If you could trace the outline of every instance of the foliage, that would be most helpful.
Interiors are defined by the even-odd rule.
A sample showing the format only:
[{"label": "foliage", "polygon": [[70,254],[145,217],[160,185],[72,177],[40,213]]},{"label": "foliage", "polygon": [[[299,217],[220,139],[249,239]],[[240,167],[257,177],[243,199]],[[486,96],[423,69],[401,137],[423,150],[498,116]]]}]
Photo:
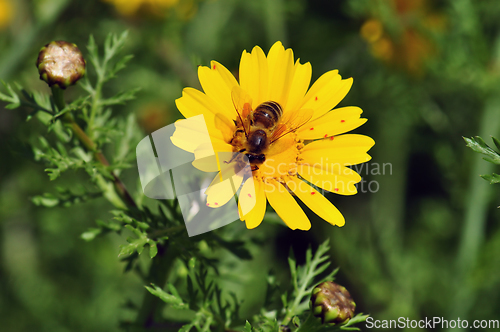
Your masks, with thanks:
[{"label": "foliage", "polygon": [[[478,136],[470,138],[463,137],[469,147],[474,151],[486,155],[483,159],[496,165],[500,165],[500,153],[496,151],[486,144],[482,138]],[[484,175],[480,176],[491,183],[490,184],[500,183],[500,175],[494,173],[490,175],[488,174]],[[500,150],[500,141],[492,136],[492,139],[496,147]]]},{"label": "foliage", "polygon": [[[109,107],[124,103],[134,98],[137,89],[119,93],[109,97],[103,94],[104,84],[117,75],[133,57],[117,57],[125,42],[127,33],[118,36],[111,34],[105,40],[103,57],[99,56],[98,48],[92,35],[88,42],[89,59],[96,76],[95,85],[87,75],[81,85],[88,94],[67,105],[60,96],[61,90],[52,88],[53,96],[49,98],[40,94],[31,94],[17,85],[18,93],[9,85],[5,85],[8,94],[0,94],[0,99],[9,103],[8,108],[29,107],[33,109],[28,118],[36,117],[55,135],[38,137],[38,142],[33,145],[33,159],[46,165],[46,171],[51,181],[57,180],[67,171],[84,170],[93,184],[93,189],[81,185],[79,191],[57,187],[57,193],[45,193],[31,198],[36,205],[52,208],[61,205],[66,207],[100,197],[105,197],[118,209],[109,211],[115,217],[109,222],[97,221],[96,226],[81,235],[83,240],[92,241],[98,236],[111,232],[131,232],[133,236],[126,238],[127,244],[121,244],[118,256],[127,262],[126,271],[134,269],[151,286],[145,286],[147,291],[175,309],[188,311],[190,319],[180,327],[179,331],[186,332],[194,330],[202,332],[234,328],[243,325],[244,321],[239,316],[241,302],[233,292],[228,299],[223,293],[223,288],[215,282],[209,269],[218,274],[217,261],[200,254],[197,244],[203,240],[211,246],[225,249],[241,259],[246,260],[252,258],[243,241],[227,240],[212,232],[189,240],[176,201],[163,201],[156,214],[146,206],[137,205],[117,175],[120,171],[132,167],[129,157],[140,136],[131,116],[125,119],[116,118]],[[293,256],[289,258],[293,291],[281,291],[281,309],[268,310],[265,306],[255,318],[255,328],[246,321],[245,330],[260,331],[280,331],[280,324],[288,325],[292,321],[300,328],[298,317],[308,310],[309,297],[315,284],[321,281],[332,279],[337,270],[318,278],[330,266],[328,241],[319,246],[314,256],[311,249],[307,250],[305,266],[297,266]],[[185,292],[181,292],[169,281],[164,291],[161,285],[165,284],[169,266],[175,263],[177,258],[184,260],[187,271]],[[150,306],[151,298],[146,297],[135,322],[124,322],[123,326],[129,329],[149,326],[153,322],[143,317],[144,310],[155,317],[159,307]],[[144,276],[137,263],[146,245],[149,249],[149,258],[153,259],[148,276]],[[275,283],[270,275],[266,303],[276,303],[280,298]],[[109,163],[102,152],[108,142],[118,141],[113,157],[113,163]],[[352,322],[365,321],[359,317]]]},{"label": "foliage", "polygon": [[[222,306],[233,303],[230,293],[237,294],[240,320],[234,329],[279,329],[279,320],[285,317],[280,296],[286,291],[289,306],[295,301],[286,259],[292,246],[298,267],[306,265],[305,249],[330,239],[332,266],[342,267],[335,278],[349,289],[360,310],[380,319],[439,317],[446,319],[496,319],[500,310],[500,221],[496,188],[477,175],[498,173],[495,164],[484,162],[464,147],[462,136],[498,137],[500,130],[500,36],[500,2],[460,0],[245,1],[239,0],[198,1],[180,0],[170,12],[146,12],[139,8],[133,16],[123,17],[109,1],[29,0],[2,0],[0,6],[12,3],[9,23],[0,24],[0,79],[8,83],[0,86],[0,257],[0,317],[4,331],[116,331],[120,323],[132,330],[141,308],[154,308],[154,322],[179,322],[150,328],[176,331],[193,320],[195,311],[175,308],[152,295],[143,285],[173,294],[167,285],[172,284],[187,304],[187,277],[191,273],[185,262],[196,256],[195,274],[204,265],[209,272],[207,278],[222,289]],[[293,49],[295,57],[312,64],[313,81],[326,71],[337,69],[355,82],[341,106],[359,105],[369,120],[362,131],[377,140],[370,163],[352,166],[364,178],[357,195],[345,200],[335,193],[326,197],[341,209],[347,221],[343,228],[331,227],[307,212],[312,222],[311,232],[288,231],[270,208],[263,224],[253,231],[236,222],[198,239],[184,237],[173,202],[157,202],[143,196],[137,181],[133,148],[143,136],[176,121],[180,116],[175,104],[185,86],[198,87],[197,67],[215,59],[237,75],[240,52],[258,45],[267,50],[277,39]],[[65,91],[66,106],[59,109],[35,71],[35,58],[41,46],[58,38],[76,43],[87,58],[89,76]],[[111,165],[105,167],[65,122],[69,113]],[[151,260],[149,244],[145,242],[143,252],[117,258],[121,246],[129,246],[133,241],[154,240],[159,253]],[[98,75],[86,46],[91,33],[94,37],[102,84],[100,96],[89,91],[97,90]],[[107,33],[115,32],[108,42],[110,50],[128,29],[128,38],[104,66]],[[119,194],[113,174],[124,184],[138,208],[129,208],[128,198]],[[165,281],[150,273],[151,264],[157,261],[166,266]],[[109,75],[126,53],[135,55],[121,71]],[[115,98],[139,88],[136,98],[117,104]],[[261,315],[262,307],[273,314],[267,327]],[[169,262],[169,255],[177,246],[181,251],[174,262]],[[141,314],[146,322],[152,311],[143,309]],[[305,318],[300,315],[290,321],[289,327]],[[182,6],[190,18],[176,15]],[[88,124],[94,104],[94,125]],[[194,290],[198,288],[196,277],[191,276]],[[367,27],[379,27],[366,34]],[[197,305],[203,302],[198,292]],[[109,100],[109,106],[97,101]]]}]

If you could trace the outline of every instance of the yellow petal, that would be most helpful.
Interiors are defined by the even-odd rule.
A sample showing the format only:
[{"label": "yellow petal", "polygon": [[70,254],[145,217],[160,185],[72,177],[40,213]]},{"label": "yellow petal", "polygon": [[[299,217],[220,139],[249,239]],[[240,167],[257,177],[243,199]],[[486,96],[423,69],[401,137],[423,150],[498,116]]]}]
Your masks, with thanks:
[{"label": "yellow petal", "polygon": [[286,108],[284,104],[284,112],[297,111],[301,102],[302,102],[305,95],[310,84],[312,72],[312,68],[310,62],[301,65],[298,58],[295,65],[295,73],[290,87],[290,91],[288,99],[286,106]]},{"label": "yellow petal", "polygon": [[212,144],[221,144],[224,142],[222,133],[218,130],[208,124],[205,120],[200,117],[199,119],[195,118],[186,119],[182,119],[175,122],[176,129],[171,138],[172,143],[183,150],[190,152],[194,152],[199,145],[208,142],[212,142]]},{"label": "yellow petal", "polygon": [[266,209],[266,196],[264,190],[264,184],[260,181],[254,181],[253,178],[249,178],[244,184],[240,192],[239,201],[240,219],[245,221],[248,229],[252,229],[260,225],[264,217]]},{"label": "yellow petal", "polygon": [[215,129],[219,130],[225,142],[230,142],[234,135],[236,129],[235,126],[234,122],[227,117],[221,113],[215,115],[214,121],[214,125]]},{"label": "yellow petal", "polygon": [[189,118],[198,115],[202,114],[205,116],[205,120],[213,118],[219,111],[216,104],[214,103],[212,99],[207,96],[202,92],[196,89],[190,88],[183,88],[182,97],[177,99],[175,102],[178,109],[185,118]]},{"label": "yellow petal", "polygon": [[306,95],[300,108],[307,109],[313,109],[314,113],[312,120],[316,119],[335,107],[345,96],[351,88],[353,82],[352,78],[341,80],[341,76],[338,74],[338,70],[333,70],[322,75],[312,86]]},{"label": "yellow petal", "polygon": [[250,54],[244,50],[241,58],[239,71],[240,87],[249,94],[253,101],[253,106],[254,108],[261,103],[268,100],[268,88],[269,80],[267,59],[264,53],[260,47],[255,46]]},{"label": "yellow petal", "polygon": [[303,164],[316,165],[329,165],[334,164],[344,166],[350,166],[368,161],[372,158],[366,153],[375,143],[373,139],[367,136],[354,134],[344,134],[346,135],[337,136],[315,141],[308,144],[302,149],[300,156],[301,162]]},{"label": "yellow petal", "polygon": [[279,103],[284,107],[287,103],[288,97],[294,76],[295,70],[293,55],[293,51],[290,49],[285,50],[281,42],[276,42],[271,48],[267,57],[269,74],[269,100],[275,101]]},{"label": "yellow petal", "polygon": [[221,175],[217,174],[212,182],[205,192],[207,196],[207,201],[206,205],[212,208],[217,208],[223,206],[233,198],[236,193],[242,182],[243,177],[239,174],[235,174],[229,178],[221,179]]},{"label": "yellow petal", "polygon": [[205,172],[217,172],[220,170],[217,159],[216,154],[218,155],[221,152],[232,152],[232,146],[228,144],[223,141],[212,138],[212,142],[208,142],[200,144],[194,151],[195,159],[192,163],[193,166],[198,169]]},{"label": "yellow petal", "polygon": [[216,124],[216,117],[221,114],[221,110],[217,103],[214,102],[212,98],[197,90],[192,88],[185,88],[182,93],[182,97],[176,100],[177,107],[181,113],[186,119],[195,116],[200,115],[204,116],[205,123],[211,137],[216,137],[220,139],[224,139],[224,136],[220,129]]},{"label": "yellow petal", "polygon": [[193,152],[200,144],[200,138],[202,142],[205,141],[210,140],[210,134],[204,120],[200,117],[196,118],[186,119],[181,119],[175,122],[176,129],[171,138],[172,143],[178,147],[184,150],[189,152]]},{"label": "yellow petal", "polygon": [[358,193],[355,184],[361,181],[361,177],[356,172],[349,168],[337,165],[334,165],[326,168],[316,167],[304,164],[299,164],[297,171],[304,179],[318,187],[322,188],[327,191],[343,195],[352,195]]},{"label": "yellow petal", "polygon": [[282,184],[274,180],[270,180],[265,183],[265,191],[267,199],[272,207],[290,229],[310,230],[311,225],[306,215],[292,196]]},{"label": "yellow petal", "polygon": [[368,120],[360,117],[362,110],[358,107],[343,107],[331,111],[320,117],[315,120],[309,122],[298,130],[297,133],[298,137],[306,140],[310,140],[323,138],[341,134],[352,130],[360,126]]},{"label": "yellow petal", "polygon": [[227,117],[231,119],[235,119],[237,115],[232,102],[231,93],[232,88],[238,84],[230,72],[222,65],[214,61],[211,62],[211,67],[202,66],[198,67],[198,76],[203,89],[206,95],[210,97],[218,106],[218,112],[222,113]]},{"label": "yellow petal", "polygon": [[305,182],[295,177],[288,177],[287,185],[296,195],[299,199],[309,207],[312,211],[332,225],[343,226],[345,223],[345,219],[338,209],[327,199],[320,193]]}]

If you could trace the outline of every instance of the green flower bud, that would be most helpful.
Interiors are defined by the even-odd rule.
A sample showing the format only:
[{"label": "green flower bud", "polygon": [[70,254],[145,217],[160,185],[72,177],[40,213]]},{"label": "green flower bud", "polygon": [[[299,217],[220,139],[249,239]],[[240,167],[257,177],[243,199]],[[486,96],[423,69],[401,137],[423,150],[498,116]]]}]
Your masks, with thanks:
[{"label": "green flower bud", "polygon": [[314,316],[321,318],[323,324],[328,323],[342,323],[346,322],[354,316],[356,305],[346,288],[333,282],[323,282],[315,287],[312,292],[310,303]]},{"label": "green flower bud", "polygon": [[57,86],[62,89],[74,84],[85,74],[85,61],[81,52],[75,44],[70,43],[63,41],[52,41],[40,50],[36,64],[40,75],[40,79],[48,83],[49,86]]}]

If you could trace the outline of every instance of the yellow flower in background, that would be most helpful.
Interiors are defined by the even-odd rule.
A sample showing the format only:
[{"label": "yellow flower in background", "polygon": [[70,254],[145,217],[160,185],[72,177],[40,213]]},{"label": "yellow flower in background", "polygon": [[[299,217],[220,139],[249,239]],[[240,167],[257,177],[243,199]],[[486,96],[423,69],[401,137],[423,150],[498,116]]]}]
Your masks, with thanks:
[{"label": "yellow flower in background", "polygon": [[10,22],[12,18],[13,14],[13,8],[12,4],[10,0],[0,0],[0,29],[2,29],[6,27]]},{"label": "yellow flower in background", "polygon": [[429,35],[444,30],[445,22],[444,16],[431,10],[430,2],[424,0],[389,0],[381,2],[383,5],[389,7],[393,15],[391,25],[395,23],[398,28],[397,32],[390,32],[382,19],[383,15],[376,11],[372,13],[372,17],[363,23],[360,32],[361,36],[370,44],[370,48],[373,56],[395,67],[401,68],[414,75],[421,75],[424,70],[424,65],[427,60],[436,54],[436,47]]},{"label": "yellow flower in background", "polygon": [[196,12],[198,0],[104,0],[102,1],[112,3],[119,13],[125,16],[134,16],[141,12],[161,17],[165,15],[166,11],[172,8],[176,9],[179,16],[184,19],[189,19]]},{"label": "yellow flower in background", "polygon": [[106,2],[111,2],[115,7],[122,15],[128,16],[133,15],[141,9],[141,7],[145,7],[153,13],[158,10],[162,11],[172,7],[176,5],[179,0],[103,0]]},{"label": "yellow flower in background", "polygon": [[[228,69],[214,60],[210,67],[200,66],[198,70],[199,79],[204,92],[191,88],[185,88],[181,97],[175,101],[179,111],[187,118],[199,115],[204,116],[211,142],[210,146],[216,153],[225,152],[247,157],[252,170],[250,175],[253,181],[236,180],[235,187],[240,188],[239,197],[240,219],[245,221],[248,228],[255,228],[263,221],[267,201],[290,229],[308,230],[312,226],[306,215],[294,198],[295,195],[316,214],[333,225],[343,226],[346,221],[338,209],[313,186],[342,195],[354,195],[357,191],[355,184],[361,180],[361,176],[347,166],[363,163],[371,159],[367,152],[375,143],[370,137],[356,134],[343,134],[362,125],[367,120],[359,117],[363,110],[357,107],[345,107],[333,109],[347,94],[353,82],[352,78],[342,79],[337,70],[330,71],[324,74],[309,88],[312,72],[310,63],[300,64],[299,60],[294,61],[292,49],[285,49],[279,41],[272,46],[267,56],[258,45],[249,53],[244,51],[241,58],[238,82]],[[191,129],[181,125],[179,121],[171,141],[182,149],[201,156],[208,143],[199,142],[200,138]],[[211,190],[206,190],[208,206],[216,208],[228,202],[234,192]],[[203,170],[203,166],[194,161],[193,166]],[[221,165],[231,164],[232,160],[227,159]],[[220,181],[217,176],[213,183]]]}]

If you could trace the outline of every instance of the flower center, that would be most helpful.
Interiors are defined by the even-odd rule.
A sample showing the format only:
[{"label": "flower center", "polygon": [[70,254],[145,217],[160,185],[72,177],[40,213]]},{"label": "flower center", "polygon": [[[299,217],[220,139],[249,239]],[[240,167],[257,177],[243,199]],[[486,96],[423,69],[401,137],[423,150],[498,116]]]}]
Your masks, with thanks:
[{"label": "flower center", "polygon": [[254,177],[260,178],[264,180],[273,179],[284,183],[286,176],[297,174],[297,159],[304,144],[300,141],[297,140],[297,135],[294,133],[290,133],[272,144],[269,148],[265,155],[266,157],[265,162],[258,166],[258,170],[254,173]]},{"label": "flower center", "polygon": [[[232,145],[232,151],[242,155],[237,157],[239,165],[244,167],[243,159],[243,155],[247,157],[252,169],[252,174],[255,178],[263,180],[272,179],[285,183],[285,177],[297,174],[297,160],[303,145],[302,141],[299,141],[295,132],[285,132],[281,122],[283,114],[283,109],[277,102],[269,101],[259,105],[253,110],[248,102],[239,112],[240,116],[235,121],[236,128],[231,139],[228,143]],[[276,139],[273,136],[281,138]]]}]

